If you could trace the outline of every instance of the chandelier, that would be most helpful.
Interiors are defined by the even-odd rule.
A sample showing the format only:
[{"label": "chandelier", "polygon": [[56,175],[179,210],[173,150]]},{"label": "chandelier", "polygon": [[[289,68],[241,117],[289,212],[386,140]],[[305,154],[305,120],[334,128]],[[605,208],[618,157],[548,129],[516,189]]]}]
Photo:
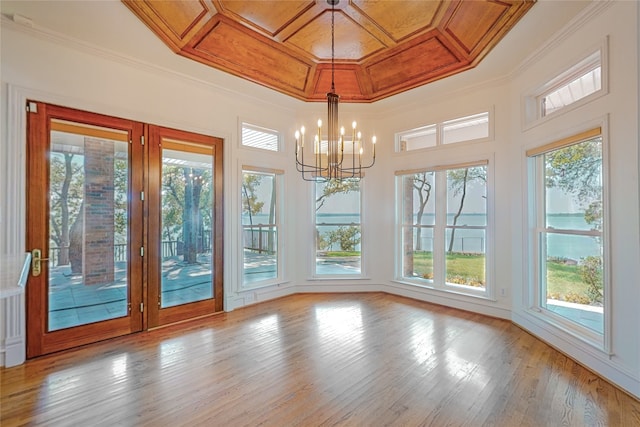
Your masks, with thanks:
[{"label": "chandelier", "polygon": [[[334,42],[335,8],[340,0],[326,0],[331,7],[331,92],[327,93],[328,116],[327,121],[327,140],[323,142],[323,135],[322,120],[318,118],[317,127],[311,146],[305,147],[305,127],[303,126],[295,132],[296,146],[295,150],[297,171],[301,173],[304,180],[311,181],[320,181],[352,179],[357,180],[363,177],[363,170],[371,167],[375,162],[375,149],[376,139],[375,134],[371,140],[371,159],[369,164],[363,165],[363,157],[365,153],[361,132],[357,128],[357,121],[352,121],[351,140],[345,140],[345,128],[338,125],[338,112],[339,96],[335,91],[335,46]],[[310,151],[313,150],[310,162],[308,153],[305,162],[305,151]]]}]

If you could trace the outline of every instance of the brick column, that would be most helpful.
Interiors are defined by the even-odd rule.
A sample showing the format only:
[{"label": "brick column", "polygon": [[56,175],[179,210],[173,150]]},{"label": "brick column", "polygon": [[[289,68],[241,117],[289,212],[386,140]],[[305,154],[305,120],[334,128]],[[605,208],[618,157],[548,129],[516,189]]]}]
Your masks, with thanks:
[{"label": "brick column", "polygon": [[85,285],[108,283],[114,281],[114,237],[115,233],[114,218],[114,147],[112,142],[94,138],[85,137],[84,163],[85,177],[84,212],[83,277]]}]

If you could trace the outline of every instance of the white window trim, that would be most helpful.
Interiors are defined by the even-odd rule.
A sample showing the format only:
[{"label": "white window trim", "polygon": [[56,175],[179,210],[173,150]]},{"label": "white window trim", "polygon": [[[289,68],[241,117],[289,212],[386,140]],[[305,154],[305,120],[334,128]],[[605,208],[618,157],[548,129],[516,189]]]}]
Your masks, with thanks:
[{"label": "white window trim", "polygon": [[[522,130],[525,131],[583,106],[609,93],[608,36],[599,43],[588,50],[572,61],[569,65],[565,65],[561,70],[557,71],[543,83],[528,91],[521,96]],[[546,95],[577,77],[588,69],[591,64],[586,59],[599,52],[600,54],[601,80],[601,89],[590,94],[566,106],[546,115],[542,116],[541,99]]]},{"label": "white window trim", "polygon": [[[495,261],[494,238],[494,176],[493,155],[478,159],[459,163],[433,166],[411,170],[400,170],[395,172],[396,205],[395,258],[395,282],[435,291],[464,296],[478,298],[485,300],[496,301],[494,278]],[[400,201],[402,194],[402,188],[401,177],[412,174],[431,171],[442,172],[449,170],[483,165],[487,167],[487,174],[486,192],[487,196],[487,217],[485,243],[485,290],[476,289],[470,286],[458,285],[446,282],[444,277],[438,277],[442,274],[434,269],[434,280],[408,278],[403,276],[402,268],[403,260],[402,237],[403,233],[402,212],[403,207]],[[436,224],[434,224],[434,230],[442,228],[445,233],[442,238],[446,235],[446,199],[440,200],[441,195],[437,200],[436,207]],[[438,261],[444,266],[444,259],[437,260],[445,255],[445,251],[435,251],[436,246],[444,248],[444,245],[437,246],[434,239],[434,266]],[[443,185],[446,189],[446,174],[436,174],[436,188]],[[440,213],[440,221],[437,217],[440,209],[444,214]]]},{"label": "white window trim", "polygon": [[[524,184],[527,203],[524,225],[528,230],[525,234],[527,241],[523,252],[525,281],[528,285],[523,294],[523,304],[532,316],[605,354],[606,358],[612,356],[612,336],[611,313],[612,307],[610,271],[611,267],[611,255],[609,238],[610,220],[609,183],[609,158],[608,117],[588,123],[580,129],[574,130],[561,139],[553,138],[549,141],[523,149],[523,159],[527,175]],[[539,222],[544,216],[544,189],[538,183],[542,169],[540,155],[545,152],[544,147],[553,145],[556,141],[571,140],[576,135],[589,132],[596,127],[600,127],[602,140],[602,169],[603,209],[604,217],[602,225],[603,261],[604,322],[602,335],[588,328],[556,314],[542,306],[541,295],[541,279],[543,263],[541,263]],[[536,156],[527,156],[532,152],[537,152]]]},{"label": "white window trim", "polygon": [[[239,183],[242,185],[244,172],[250,172],[262,174],[272,174],[275,176],[276,198],[276,224],[277,234],[277,272],[276,277],[247,284],[244,281],[244,225],[241,218],[239,221],[239,254],[238,258],[239,278],[239,291],[254,290],[280,284],[285,283],[284,276],[284,245],[286,232],[284,225],[284,170],[253,166],[249,165],[242,165],[240,169]],[[242,215],[242,194],[239,198],[240,207],[239,205],[240,218]]]}]

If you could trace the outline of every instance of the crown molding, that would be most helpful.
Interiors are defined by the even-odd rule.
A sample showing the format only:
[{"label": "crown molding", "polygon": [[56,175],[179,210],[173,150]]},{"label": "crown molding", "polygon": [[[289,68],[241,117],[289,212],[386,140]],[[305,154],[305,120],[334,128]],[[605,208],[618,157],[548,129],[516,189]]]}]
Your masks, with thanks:
[{"label": "crown molding", "polygon": [[[180,72],[102,47],[96,45],[38,25],[29,20],[21,19],[18,14],[13,18],[2,14],[0,21],[3,30],[10,30],[77,51],[120,64],[162,77],[179,80],[227,95],[233,98],[241,98],[250,103],[259,103],[267,107],[280,109],[290,113],[295,108],[293,101],[302,102],[292,99],[292,105],[284,106],[280,103],[273,102],[250,94]],[[246,81],[247,84],[263,87]],[[274,90],[274,94],[281,95]],[[240,83],[245,83],[244,79]]]},{"label": "crown molding", "polygon": [[529,55],[513,70],[508,75],[510,80],[521,74],[539,60],[546,55],[548,51],[556,48],[565,40],[574,33],[583,27],[595,17],[601,14],[613,4],[616,0],[594,0],[581,11],[566,25],[558,31],[539,47]]}]

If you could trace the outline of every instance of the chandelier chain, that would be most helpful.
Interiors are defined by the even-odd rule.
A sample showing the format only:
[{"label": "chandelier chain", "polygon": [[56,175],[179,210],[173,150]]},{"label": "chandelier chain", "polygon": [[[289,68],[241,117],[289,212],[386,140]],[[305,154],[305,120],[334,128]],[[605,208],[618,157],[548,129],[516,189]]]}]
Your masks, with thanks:
[{"label": "chandelier chain", "polygon": [[331,92],[335,94],[335,85],[334,81],[335,73],[335,63],[334,65],[335,57],[335,44],[334,40],[335,12],[335,7],[336,6],[332,5],[331,12],[331,65],[332,71]]},{"label": "chandelier chain", "polygon": [[363,169],[368,169],[374,165],[376,157],[376,136],[371,137],[371,162],[363,164],[364,144],[361,133],[357,128],[357,122],[353,120],[350,142],[347,138],[344,127],[339,127],[338,109],[340,96],[335,92],[335,7],[341,0],[326,0],[331,7],[331,91],[327,93],[327,104],[326,141],[324,137],[321,118],[317,122],[317,131],[313,133],[311,144],[307,146],[312,156],[310,162],[305,162],[305,134],[306,130],[304,126],[295,132],[296,142],[295,146],[296,168],[304,180],[309,181],[350,180],[360,180],[363,176]]}]

